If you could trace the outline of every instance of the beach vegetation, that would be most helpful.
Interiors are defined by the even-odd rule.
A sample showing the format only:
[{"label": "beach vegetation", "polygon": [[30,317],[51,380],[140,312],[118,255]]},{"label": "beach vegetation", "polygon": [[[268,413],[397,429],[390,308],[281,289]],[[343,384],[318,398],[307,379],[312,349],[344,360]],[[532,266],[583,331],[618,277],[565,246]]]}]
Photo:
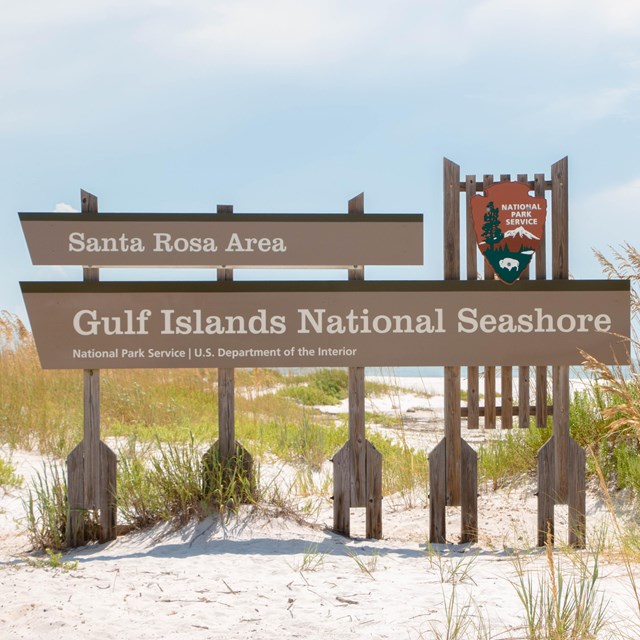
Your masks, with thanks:
[{"label": "beach vegetation", "polygon": [[0,488],[5,491],[22,486],[24,481],[23,477],[17,474],[15,467],[11,461],[0,457]]}]

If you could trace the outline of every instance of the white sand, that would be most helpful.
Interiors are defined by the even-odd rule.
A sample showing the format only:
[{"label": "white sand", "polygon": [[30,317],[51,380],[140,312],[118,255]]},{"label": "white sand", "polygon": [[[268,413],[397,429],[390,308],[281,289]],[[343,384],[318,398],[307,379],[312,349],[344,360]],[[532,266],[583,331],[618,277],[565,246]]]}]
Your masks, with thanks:
[{"label": "white sand", "polygon": [[[104,545],[94,544],[64,554],[63,562],[78,561],[78,567],[68,571],[37,566],[19,522],[26,488],[0,495],[0,639],[76,639],[93,636],[106,639],[315,638],[434,639],[433,625],[442,631],[446,608],[455,589],[454,609],[477,625],[490,625],[492,638],[523,638],[523,609],[513,585],[517,580],[514,549],[521,550],[522,561],[537,584],[547,565],[543,554],[531,548],[536,526],[536,499],[532,482],[509,492],[481,492],[479,500],[480,544],[427,547],[428,515],[425,495],[389,496],[383,500],[383,540],[346,539],[331,533],[332,507],[327,495],[322,497],[316,523],[307,525],[246,509],[225,523],[212,518],[170,534],[162,528],[131,534]],[[603,557],[598,588],[609,604],[608,616],[631,637],[640,637],[640,614],[622,563]],[[608,514],[597,494],[588,494],[589,540],[594,540]],[[16,451],[12,457],[20,473],[29,477],[42,467],[40,457]],[[459,514],[449,509],[447,534],[455,542],[459,533]],[[352,519],[352,534],[360,537],[364,532],[363,511],[355,510]],[[566,539],[566,507],[557,508],[558,540]],[[279,474],[272,468],[263,470],[263,476],[291,477],[290,468]],[[305,556],[319,563],[315,571],[302,571]],[[556,554],[568,574],[573,570],[567,555]],[[417,396],[402,394],[400,410],[416,400]],[[480,633],[471,627],[462,638],[480,638]],[[635,577],[640,580],[640,569],[634,566]]]}]

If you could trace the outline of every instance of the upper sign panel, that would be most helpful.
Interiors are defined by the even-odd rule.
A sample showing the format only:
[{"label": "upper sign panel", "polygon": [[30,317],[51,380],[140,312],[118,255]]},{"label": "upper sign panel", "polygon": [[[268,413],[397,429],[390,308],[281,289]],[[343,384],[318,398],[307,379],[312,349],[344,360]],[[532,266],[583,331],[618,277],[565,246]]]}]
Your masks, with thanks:
[{"label": "upper sign panel", "polygon": [[343,267],[355,265],[423,265],[423,218],[421,214],[368,215],[300,214],[90,214],[19,213],[33,265],[72,265],[106,267]]},{"label": "upper sign panel", "polygon": [[496,275],[507,284],[512,284],[528,266],[540,243],[544,233],[546,216],[546,198],[529,196],[529,188],[527,184],[515,182],[501,182],[493,184],[487,188],[484,196],[476,195],[471,200],[471,205],[474,228],[479,249],[495,271]]}]

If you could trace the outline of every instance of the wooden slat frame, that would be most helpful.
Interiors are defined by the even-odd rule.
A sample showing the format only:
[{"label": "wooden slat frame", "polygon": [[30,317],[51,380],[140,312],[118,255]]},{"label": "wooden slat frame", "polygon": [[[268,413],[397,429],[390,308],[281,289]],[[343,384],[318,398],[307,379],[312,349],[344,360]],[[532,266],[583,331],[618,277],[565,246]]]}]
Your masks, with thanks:
[{"label": "wooden slat frame", "polygon": [[[223,465],[227,464],[235,454],[236,449],[235,440],[235,370],[231,368],[218,368],[218,416],[219,438],[219,450],[220,460]],[[234,274],[233,268],[218,268],[217,273],[217,281],[222,282],[233,282]],[[216,213],[220,215],[233,215],[233,205],[217,205]]]},{"label": "wooden slat frame", "polygon": [[[536,369],[535,387],[536,391],[536,427],[541,428],[546,427],[548,414],[547,409],[548,402],[547,395],[547,366],[538,366]],[[546,232],[542,237],[539,245],[535,254],[536,266],[535,276],[537,280],[542,280],[546,279]],[[547,189],[544,174],[537,173],[534,177],[534,194],[538,197],[544,197]]]},{"label": "wooden slat frame", "polygon": [[[472,197],[476,194],[477,185],[475,175],[467,175],[465,180],[466,202],[466,256],[467,280],[477,280],[478,276],[477,259],[477,245],[472,217],[471,202]],[[479,429],[479,366],[467,367],[467,427],[470,429]]]},{"label": "wooden slat frame", "polygon": [[[461,502],[461,452],[460,367],[447,366],[445,370],[444,390],[445,396],[445,410],[444,421],[446,446],[447,504],[451,506],[459,506]],[[444,280],[460,280],[460,274],[460,166],[445,158],[443,169],[444,217]]]},{"label": "wooden slat frame", "polygon": [[[496,391],[496,366],[486,366],[484,369],[484,400],[485,412],[484,425],[485,429],[495,429],[496,425],[496,399],[495,395]],[[495,272],[493,268],[487,260],[483,258],[484,266],[484,280],[491,280],[495,279]],[[484,191],[494,182],[493,175],[485,174],[483,178]]]},{"label": "wooden slat frame", "polygon": [[[518,372],[518,426],[521,428],[528,428],[530,425],[530,370],[528,366],[520,366]],[[531,262],[520,276],[521,279],[526,280],[530,279]],[[516,181],[529,185],[527,174],[518,174]]]},{"label": "wooden slat frame", "polygon": [[[569,437],[569,366],[555,366],[553,370],[553,386],[554,390],[553,399],[553,428],[555,447],[555,478],[556,502],[566,503],[568,495]],[[568,264],[568,161],[566,157],[552,165],[551,169],[552,177],[552,271],[553,279],[568,279],[569,275]]]}]

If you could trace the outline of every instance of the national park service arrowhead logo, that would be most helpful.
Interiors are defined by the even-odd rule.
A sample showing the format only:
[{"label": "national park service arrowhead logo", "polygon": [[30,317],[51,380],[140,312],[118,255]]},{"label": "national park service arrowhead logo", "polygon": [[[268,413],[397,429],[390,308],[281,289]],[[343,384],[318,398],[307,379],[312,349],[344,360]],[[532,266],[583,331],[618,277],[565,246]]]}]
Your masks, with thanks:
[{"label": "national park service arrowhead logo", "polygon": [[529,264],[544,234],[546,215],[546,198],[529,196],[529,188],[527,184],[516,182],[501,182],[490,185],[485,191],[485,196],[476,195],[471,198],[471,206],[474,229],[479,249],[494,269],[499,278],[508,284],[514,283]]}]

